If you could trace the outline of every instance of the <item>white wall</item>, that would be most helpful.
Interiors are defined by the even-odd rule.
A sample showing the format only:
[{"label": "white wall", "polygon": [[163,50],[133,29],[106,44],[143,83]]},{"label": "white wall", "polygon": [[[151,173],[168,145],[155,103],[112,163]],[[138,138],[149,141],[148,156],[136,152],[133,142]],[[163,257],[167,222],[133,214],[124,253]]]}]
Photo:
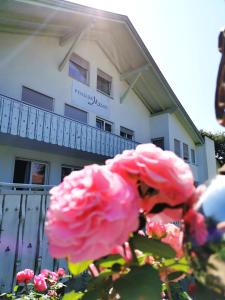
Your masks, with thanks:
[{"label": "white wall", "polygon": [[[199,165],[199,159],[195,144],[194,144],[192,139],[187,132],[180,122],[178,120],[174,114],[170,114],[169,117],[169,133],[170,131],[169,140],[170,150],[174,152],[174,139],[180,140],[181,144],[181,155],[183,158],[183,143],[187,144],[189,149],[189,164],[192,170],[194,177],[197,182],[199,182],[199,178],[198,169],[202,167],[200,166]],[[191,149],[195,150],[196,162],[194,165],[191,161]]]},{"label": "white wall", "polygon": [[70,157],[65,155],[61,155],[53,154],[49,152],[33,151],[33,150],[16,147],[5,145],[0,145],[0,182],[13,182],[14,166],[15,158],[28,159],[40,161],[48,163],[49,168],[48,173],[49,181],[48,179],[48,184],[52,185],[57,184],[61,181],[61,166],[63,165],[78,166],[82,167],[85,165],[90,164],[90,161],[81,160],[74,157]]},{"label": "white wall", "polygon": [[207,137],[205,137],[205,144],[206,158],[207,162],[208,178],[211,179],[215,176],[216,176],[217,170],[215,155],[215,146],[214,141]]},{"label": "white wall", "polygon": [[165,150],[170,150],[169,135],[169,114],[165,113],[167,114],[163,114],[156,116],[151,117],[150,121],[151,133],[151,139],[159,138],[163,137],[164,139],[164,144]]},{"label": "white wall", "polygon": [[[54,107],[54,111],[60,114],[64,114],[64,103],[71,103],[72,79],[68,74],[68,62],[62,72],[58,71],[58,66],[64,57],[70,47],[70,43],[63,47],[59,47],[59,41],[57,38],[43,37],[36,36],[32,37],[24,35],[16,35],[4,33],[0,33],[1,46],[0,49],[0,93],[14,98],[20,100],[23,85],[54,98],[55,100]],[[113,79],[113,99],[109,98],[111,114],[109,118],[114,124],[114,133],[119,134],[120,126],[127,127],[135,132],[135,140],[139,142],[148,142],[150,139],[150,129],[149,112],[136,95],[131,91],[121,105],[120,102],[120,96],[127,87],[126,83],[120,81],[120,75],[96,43],[92,41],[82,40],[78,45],[74,52],[79,55],[90,63],[90,87],[96,92],[96,73],[98,68],[110,75]],[[96,115],[90,111],[88,118],[90,125],[95,126],[95,121]]]}]

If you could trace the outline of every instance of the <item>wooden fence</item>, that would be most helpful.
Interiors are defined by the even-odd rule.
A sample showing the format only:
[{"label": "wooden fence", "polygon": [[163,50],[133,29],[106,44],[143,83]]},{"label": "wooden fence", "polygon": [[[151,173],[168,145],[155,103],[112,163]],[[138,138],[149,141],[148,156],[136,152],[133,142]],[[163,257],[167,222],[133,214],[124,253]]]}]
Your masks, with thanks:
[{"label": "wooden fence", "polygon": [[33,269],[37,273],[44,268],[54,270],[60,267],[66,267],[66,262],[62,260],[56,260],[51,257],[48,252],[48,242],[44,232],[44,225],[46,213],[49,201],[49,196],[48,192],[51,186],[30,185],[20,184],[12,184],[0,183],[0,292],[10,291],[15,281],[15,274],[19,271],[28,268]]}]

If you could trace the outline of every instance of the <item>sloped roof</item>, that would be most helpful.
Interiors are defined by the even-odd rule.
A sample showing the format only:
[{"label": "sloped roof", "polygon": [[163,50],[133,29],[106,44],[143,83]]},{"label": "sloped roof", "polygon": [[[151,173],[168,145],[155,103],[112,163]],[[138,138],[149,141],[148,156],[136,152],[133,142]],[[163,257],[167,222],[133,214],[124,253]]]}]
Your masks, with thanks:
[{"label": "sloped roof", "polygon": [[58,37],[61,44],[71,44],[73,37],[83,31],[89,26],[89,30],[85,31],[84,38],[93,39],[99,46],[121,75],[121,79],[126,81],[147,107],[152,115],[167,112],[173,112],[190,135],[196,144],[205,143],[198,130],[181,104],[166,80],[146,47],[131,22],[127,16],[96,9],[67,1],[59,0],[6,0],[0,3],[0,31],[6,32],[23,33],[28,33],[34,35],[45,35]]}]

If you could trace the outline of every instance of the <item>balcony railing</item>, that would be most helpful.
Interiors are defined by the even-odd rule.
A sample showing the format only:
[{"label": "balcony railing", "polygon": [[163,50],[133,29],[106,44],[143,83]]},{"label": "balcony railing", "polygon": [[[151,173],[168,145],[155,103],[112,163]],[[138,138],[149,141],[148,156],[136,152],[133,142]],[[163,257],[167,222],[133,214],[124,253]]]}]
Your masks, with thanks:
[{"label": "balcony railing", "polygon": [[112,157],[126,149],[134,149],[138,143],[128,140],[116,135],[79,122],[52,112],[47,111],[21,101],[16,100],[6,96],[0,95],[0,133],[6,133],[38,141],[57,145],[101,155]]}]

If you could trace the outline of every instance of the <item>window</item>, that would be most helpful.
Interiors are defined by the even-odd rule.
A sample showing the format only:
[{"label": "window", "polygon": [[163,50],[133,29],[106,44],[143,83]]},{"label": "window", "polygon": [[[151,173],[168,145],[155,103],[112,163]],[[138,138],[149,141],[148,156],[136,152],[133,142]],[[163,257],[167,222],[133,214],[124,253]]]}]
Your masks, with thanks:
[{"label": "window", "polygon": [[84,111],[72,106],[65,104],[65,109],[64,114],[65,116],[77,121],[79,121],[83,123],[87,123],[87,112]]},{"label": "window", "polygon": [[181,157],[181,145],[179,140],[175,139],[174,140],[174,151],[177,156]]},{"label": "window", "polygon": [[102,71],[98,69],[97,72],[97,90],[109,96],[112,96],[112,77],[108,75]]},{"label": "window", "polygon": [[188,145],[184,143],[183,144],[183,158],[185,161],[189,161],[189,152]]},{"label": "window", "polygon": [[195,164],[196,163],[195,154],[195,150],[193,149],[191,149],[191,160],[192,164]]},{"label": "window", "polygon": [[81,170],[81,167],[79,166],[71,166],[63,165],[61,168],[61,181],[62,181],[64,177],[69,175],[72,171],[79,170]]},{"label": "window", "polygon": [[132,140],[134,139],[134,131],[131,130],[124,127],[120,127],[120,136],[127,139]]},{"label": "window", "polygon": [[155,144],[155,145],[163,150],[164,150],[164,137],[162,137],[158,138],[152,139],[152,143]]},{"label": "window", "polygon": [[38,184],[42,185],[46,183],[47,164],[42,162],[26,160],[18,159],[16,159],[15,162],[14,173],[13,182],[16,183],[34,184]]},{"label": "window", "polygon": [[69,67],[69,76],[85,84],[89,84],[89,63],[85,60],[79,56],[75,54],[72,54],[71,58],[70,56]]},{"label": "window", "polygon": [[109,122],[99,118],[96,118],[96,127],[100,129],[108,132],[112,132],[112,123]]},{"label": "window", "polygon": [[23,101],[29,104],[34,105],[38,107],[42,108],[49,111],[53,111],[53,98],[40,93],[29,88],[23,86],[22,89],[22,101]]}]

